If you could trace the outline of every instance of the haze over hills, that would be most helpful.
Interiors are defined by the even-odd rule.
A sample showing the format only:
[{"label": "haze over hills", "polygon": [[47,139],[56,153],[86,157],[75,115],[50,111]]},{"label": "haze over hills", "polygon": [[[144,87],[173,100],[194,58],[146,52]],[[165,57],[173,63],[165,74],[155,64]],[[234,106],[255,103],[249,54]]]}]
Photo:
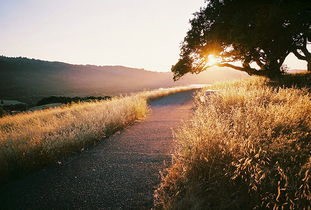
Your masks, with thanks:
[{"label": "haze over hills", "polygon": [[214,69],[195,75],[188,75],[176,82],[173,81],[173,76],[171,72],[155,72],[142,69],[131,68],[122,66],[106,66],[84,65],[75,65],[59,62],[52,62],[19,57],[15,58],[0,56],[0,99],[13,99],[32,104],[34,104],[41,98],[53,95],[70,96],[87,96],[91,95],[98,96],[111,95],[116,95],[138,91],[158,88],[192,84],[210,84],[211,82],[249,77],[245,73],[228,69]]}]

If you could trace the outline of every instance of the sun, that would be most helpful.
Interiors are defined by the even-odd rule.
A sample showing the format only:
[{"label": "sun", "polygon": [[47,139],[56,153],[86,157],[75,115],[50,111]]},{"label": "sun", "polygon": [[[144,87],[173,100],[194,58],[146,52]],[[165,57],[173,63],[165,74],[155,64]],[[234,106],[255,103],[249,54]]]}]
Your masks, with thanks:
[{"label": "sun", "polygon": [[208,54],[207,61],[206,65],[208,66],[212,66],[216,64],[217,62],[217,58],[212,54],[210,54],[209,56]]}]

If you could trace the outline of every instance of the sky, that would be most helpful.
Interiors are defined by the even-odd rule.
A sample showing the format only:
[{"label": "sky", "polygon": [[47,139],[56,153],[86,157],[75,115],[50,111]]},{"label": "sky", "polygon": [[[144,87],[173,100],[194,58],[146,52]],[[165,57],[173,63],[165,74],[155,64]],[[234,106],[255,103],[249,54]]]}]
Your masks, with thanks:
[{"label": "sky", "polygon": [[[194,12],[198,11],[200,7],[204,5],[204,0],[0,0],[0,55],[15,57],[19,56],[52,61],[60,61],[74,64],[119,65],[157,71],[168,71],[178,61],[180,44],[190,27],[189,20]],[[298,60],[292,55],[286,59],[285,64],[291,68],[300,69],[306,69],[306,63]]]}]

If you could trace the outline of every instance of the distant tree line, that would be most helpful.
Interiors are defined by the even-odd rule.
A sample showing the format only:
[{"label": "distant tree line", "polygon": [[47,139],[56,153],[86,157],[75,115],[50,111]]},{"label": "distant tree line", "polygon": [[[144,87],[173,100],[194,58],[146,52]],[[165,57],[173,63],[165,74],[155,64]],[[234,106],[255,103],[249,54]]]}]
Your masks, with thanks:
[{"label": "distant tree line", "polygon": [[207,0],[206,5],[194,14],[194,18],[190,20],[191,28],[188,32],[182,43],[179,61],[172,68],[175,81],[188,72],[195,73],[201,72],[213,66],[207,64],[208,55],[213,54],[217,59],[217,66],[224,67],[229,67],[246,72],[251,75],[257,75],[276,76],[281,75],[285,58],[292,52],[299,59],[307,62],[308,71],[311,71],[311,52],[307,47],[311,40],[311,0],[306,0]]},{"label": "distant tree line", "polygon": [[112,98],[109,96],[97,97],[93,96],[83,97],[71,97],[55,96],[51,96],[49,97],[43,98],[39,101],[38,101],[37,105],[39,106],[48,104],[57,103],[65,104],[81,102],[88,102],[98,100],[107,100]]}]

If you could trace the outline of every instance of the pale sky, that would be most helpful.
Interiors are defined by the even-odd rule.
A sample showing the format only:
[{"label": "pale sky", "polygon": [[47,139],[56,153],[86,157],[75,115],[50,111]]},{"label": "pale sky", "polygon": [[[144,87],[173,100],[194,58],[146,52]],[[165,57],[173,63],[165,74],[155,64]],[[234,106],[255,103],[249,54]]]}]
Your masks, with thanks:
[{"label": "pale sky", "polygon": [[[141,68],[157,71],[169,71],[172,65],[177,62],[179,55],[179,46],[190,26],[188,22],[194,12],[198,11],[200,7],[204,5],[204,0],[0,0],[0,55],[15,57],[20,56],[45,60],[66,62],[75,64],[118,65]],[[291,68],[306,69],[306,63],[297,60],[294,56],[290,56],[285,63]]]}]

